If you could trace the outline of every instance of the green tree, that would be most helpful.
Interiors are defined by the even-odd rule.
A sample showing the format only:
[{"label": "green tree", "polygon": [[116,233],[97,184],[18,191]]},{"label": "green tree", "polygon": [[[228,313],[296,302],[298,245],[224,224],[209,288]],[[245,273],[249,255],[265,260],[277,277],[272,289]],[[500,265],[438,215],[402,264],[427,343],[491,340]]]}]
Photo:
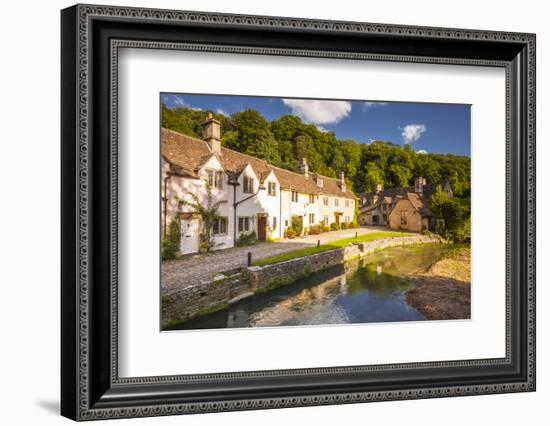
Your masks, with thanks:
[{"label": "green tree", "polygon": [[471,225],[470,214],[470,199],[449,198],[442,206],[442,212],[445,223],[445,229],[446,237],[457,242],[462,242],[470,239],[470,229]]},{"label": "green tree", "polygon": [[448,202],[449,198],[443,190],[441,185],[437,185],[436,189],[430,197],[429,204],[430,204],[430,208],[434,215],[438,218],[443,219],[443,206]]},{"label": "green tree", "polygon": [[364,179],[362,185],[363,190],[367,192],[371,192],[375,190],[377,184],[384,185],[384,173],[375,162],[369,162],[365,164],[363,174],[364,172]]},{"label": "green tree", "polygon": [[272,133],[269,124],[261,114],[256,111],[251,109],[246,110],[232,115],[227,131],[222,136],[222,140],[227,147],[265,160],[271,163],[278,165],[280,161],[277,142]]},{"label": "green tree", "polygon": [[389,185],[386,187],[407,187],[412,177],[412,173],[410,169],[405,166],[398,164],[391,164],[388,168],[386,174]]}]

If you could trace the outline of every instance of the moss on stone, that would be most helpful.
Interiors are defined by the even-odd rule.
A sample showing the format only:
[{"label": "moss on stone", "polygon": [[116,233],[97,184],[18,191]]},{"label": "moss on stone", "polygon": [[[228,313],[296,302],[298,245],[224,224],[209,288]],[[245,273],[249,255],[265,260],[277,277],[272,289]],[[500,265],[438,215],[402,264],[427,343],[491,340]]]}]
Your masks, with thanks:
[{"label": "moss on stone", "polygon": [[195,318],[213,313],[227,308],[229,305],[225,300],[224,302],[220,302],[209,306],[203,309],[202,309],[196,314],[189,318],[190,319]]}]

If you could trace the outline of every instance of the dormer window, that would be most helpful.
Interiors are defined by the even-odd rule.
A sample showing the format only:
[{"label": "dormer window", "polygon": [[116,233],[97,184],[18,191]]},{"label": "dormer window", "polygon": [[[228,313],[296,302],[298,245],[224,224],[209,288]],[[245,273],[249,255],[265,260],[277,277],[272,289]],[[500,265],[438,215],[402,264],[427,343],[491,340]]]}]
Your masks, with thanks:
[{"label": "dormer window", "polygon": [[318,187],[321,188],[323,187],[323,179],[319,177],[317,177],[316,182]]},{"label": "dormer window", "polygon": [[206,169],[207,177],[206,181],[210,187],[220,189],[223,187],[223,172],[221,171],[209,169],[207,171]]},{"label": "dormer window", "polygon": [[248,177],[246,175],[243,180],[243,192],[246,193],[253,193],[254,191],[254,180],[252,177]]},{"label": "dormer window", "polygon": [[271,196],[276,196],[277,194],[277,187],[275,182],[268,182],[268,195]]}]

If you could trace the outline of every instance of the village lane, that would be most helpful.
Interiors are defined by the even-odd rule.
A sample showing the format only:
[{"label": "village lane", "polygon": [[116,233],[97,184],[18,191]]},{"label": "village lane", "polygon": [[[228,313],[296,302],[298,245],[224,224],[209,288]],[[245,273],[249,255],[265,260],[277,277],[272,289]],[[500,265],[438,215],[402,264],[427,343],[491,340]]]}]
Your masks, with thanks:
[{"label": "village lane", "polygon": [[382,230],[378,227],[362,227],[353,229],[334,231],[321,234],[304,236],[290,240],[286,239],[281,241],[259,243],[253,246],[237,247],[207,253],[188,255],[181,259],[163,262],[161,267],[162,287],[163,293],[169,293],[210,280],[218,273],[247,266],[248,252],[251,252],[253,261],[279,254],[303,248],[317,244],[318,239],[322,245],[340,239],[354,237],[356,233],[361,235]]}]

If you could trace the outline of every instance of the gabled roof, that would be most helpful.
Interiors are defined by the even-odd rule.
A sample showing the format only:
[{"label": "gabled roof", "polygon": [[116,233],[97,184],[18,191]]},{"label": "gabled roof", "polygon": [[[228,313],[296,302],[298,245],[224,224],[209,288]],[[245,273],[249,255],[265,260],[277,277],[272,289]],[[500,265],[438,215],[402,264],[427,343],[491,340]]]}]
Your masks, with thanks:
[{"label": "gabled roof", "polygon": [[428,197],[424,196],[417,193],[407,193],[406,197],[416,210],[423,216],[433,216],[433,215],[429,207]]},{"label": "gabled roof", "polygon": [[[346,193],[341,191],[338,179],[310,173],[307,178],[302,174],[289,171],[272,165],[264,160],[226,148],[222,146],[220,155],[218,157],[226,171],[234,180],[249,164],[262,182],[272,170],[279,181],[282,189],[293,190],[301,193],[327,195],[344,198],[355,199],[355,194],[347,187]],[[207,142],[202,140],[167,129],[162,128],[161,135],[161,153],[168,162],[181,169],[190,177],[197,178],[199,169],[213,154]],[[316,182],[317,177],[323,178],[323,186],[319,187]]]},{"label": "gabled roof", "polygon": [[[433,215],[429,207],[429,199],[436,189],[436,185],[427,184],[423,186],[422,194],[415,192],[415,186],[399,188],[392,188],[376,192],[363,193],[359,195],[360,199],[364,197],[367,201],[366,205],[360,207],[360,213],[366,213],[378,208],[383,203],[395,205],[394,204],[403,199],[407,199],[422,216],[431,216]],[[375,195],[378,196],[377,202],[372,205],[370,201]]]}]

